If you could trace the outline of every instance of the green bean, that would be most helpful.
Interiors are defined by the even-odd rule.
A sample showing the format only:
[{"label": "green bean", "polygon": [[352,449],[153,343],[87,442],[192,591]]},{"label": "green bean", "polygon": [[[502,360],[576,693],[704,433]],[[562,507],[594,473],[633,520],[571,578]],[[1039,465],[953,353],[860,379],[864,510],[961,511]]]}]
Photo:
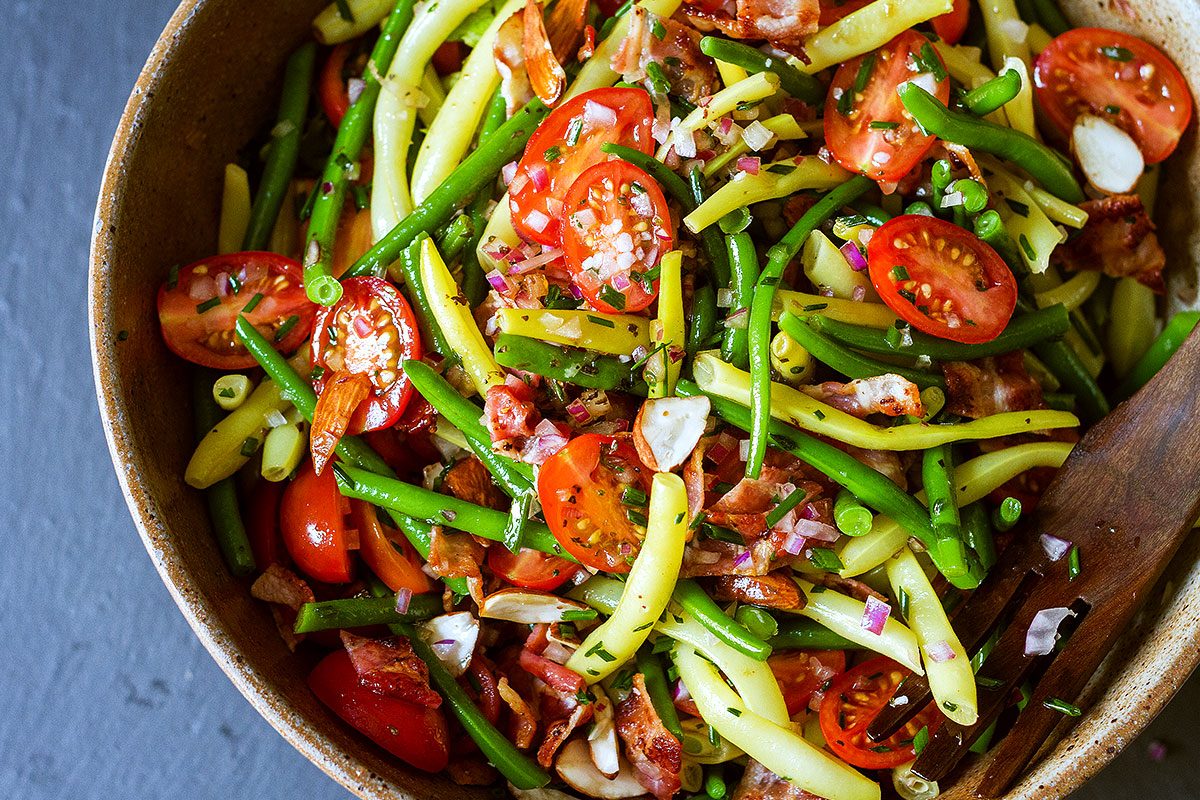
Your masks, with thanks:
[{"label": "green bean", "polygon": [[314,189],[314,197],[304,254],[304,282],[308,296],[313,302],[328,306],[336,303],[342,293],[341,285],[331,274],[338,222],[342,214],[347,186],[353,169],[371,132],[375,106],[379,95],[381,76],[386,75],[404,34],[413,18],[414,0],[400,0],[386,20],[363,73],[363,88],[357,100],[350,105],[339,126],[333,148],[321,178]]},{"label": "green bean", "polygon": [[962,201],[961,208],[972,214],[979,214],[985,210],[989,201],[988,191],[983,185],[974,179],[965,178],[954,181],[950,187],[951,191],[962,195]]},{"label": "green bean", "polygon": [[1176,313],[1165,326],[1162,333],[1157,337],[1131,371],[1117,391],[1118,398],[1125,399],[1149,382],[1165,365],[1200,321],[1200,311]]},{"label": "green bean", "polygon": [[930,554],[945,576],[953,582],[966,576],[969,572],[959,511],[955,498],[954,470],[953,455],[950,445],[944,444],[926,450],[923,454],[922,474],[937,550]]},{"label": "green bean", "polygon": [[803,215],[781,240],[768,251],[768,261],[760,275],[752,302],[748,325],[748,341],[750,368],[755,401],[751,411],[752,424],[746,472],[747,477],[756,478],[760,475],[767,444],[767,433],[770,421],[770,359],[771,321],[776,289],[786,267],[804,245],[812,231],[832,217],[840,208],[857,200],[876,184],[863,176],[856,176],[828,193]]},{"label": "green bean", "polygon": [[[653,156],[635,149],[612,143],[604,143],[601,148],[603,152],[614,155],[644,171],[660,184],[666,193],[679,202],[685,215],[694,210],[703,199],[696,194],[703,191],[694,181],[691,185]],[[728,284],[729,269],[724,250],[724,245],[717,231],[706,231],[700,234],[701,243],[713,269],[714,281],[718,287]],[[693,170],[693,182],[698,171]]]},{"label": "green bean", "polygon": [[526,755],[522,753],[497,729],[486,719],[465,690],[443,665],[435,653],[411,624],[403,623],[393,626],[393,631],[408,638],[415,653],[427,664],[430,678],[444,697],[449,708],[489,762],[511,783],[519,789],[529,790],[545,786],[550,780],[550,776]]},{"label": "green bean", "polygon": [[873,517],[870,511],[850,492],[842,488],[836,495],[833,510],[834,520],[839,531],[848,536],[856,537],[865,535],[870,532],[873,526]]},{"label": "green bean", "polygon": [[403,283],[415,309],[422,342],[433,352],[452,362],[458,361],[456,351],[452,348],[441,329],[431,308],[428,295],[420,276],[421,243],[426,238],[424,234],[420,234],[411,245],[403,250],[394,264],[399,273],[392,276],[398,283]]},{"label": "green bean", "polygon": [[930,204],[923,201],[914,201],[907,206],[905,210],[905,214],[910,215],[914,215],[927,216],[931,217],[935,216],[933,209]]},{"label": "green bean", "polygon": [[687,358],[691,359],[704,348],[706,343],[715,331],[717,311],[715,293],[710,284],[704,283],[693,291],[690,328],[686,350]]},{"label": "green bean", "polygon": [[664,670],[658,658],[653,652],[649,645],[641,647],[636,656],[636,668],[643,676],[650,700],[664,727],[679,740],[683,740],[683,733]]},{"label": "green bean", "polygon": [[1032,0],[1015,0],[1015,4],[1019,18],[1028,24],[1033,24],[1038,22],[1037,12]]},{"label": "green bean", "polygon": [[[885,476],[866,466],[845,452],[779,421],[772,421],[768,430],[773,445],[797,457],[855,495],[861,502],[890,517],[924,544],[933,556],[935,538],[928,510],[918,501]],[[713,414],[738,429],[749,430],[752,424],[752,413],[750,409],[721,397],[708,395]],[[675,392],[680,396],[698,396],[703,394],[697,385],[688,381],[680,381]]]},{"label": "green bean", "polygon": [[1024,133],[992,123],[969,114],[951,111],[930,93],[910,81],[897,89],[904,106],[925,132],[947,141],[1003,158],[1019,165],[1048,191],[1070,203],[1082,203],[1086,198],[1074,176],[1071,165],[1058,153]]},{"label": "green bean", "polygon": [[[509,517],[506,513],[470,503],[448,495],[443,495],[393,478],[377,475],[349,465],[335,464],[334,468],[339,487],[345,496],[370,502],[388,509],[395,509],[416,519],[470,533],[495,541],[503,541]],[[526,528],[525,545],[535,550],[573,560],[562,548],[545,524],[530,520]]]},{"label": "green bean", "polygon": [[893,215],[877,205],[861,201],[851,204],[853,209],[859,214],[863,216],[871,225],[882,226],[892,219]]},{"label": "green bean", "polygon": [[294,633],[310,633],[319,631],[395,624],[404,622],[425,620],[444,613],[443,599],[440,593],[416,594],[411,599],[407,611],[402,614],[396,610],[395,595],[374,598],[359,597],[306,603],[299,610],[294,627]]},{"label": "green bean", "polygon": [[935,212],[943,209],[943,202],[950,185],[953,181],[953,166],[948,159],[940,159],[931,166],[931,186],[933,194],[932,208]]},{"label": "green bean", "polygon": [[779,79],[781,88],[794,98],[814,106],[824,103],[825,89],[819,80],[796,69],[783,58],[770,55],[750,46],[718,37],[706,36],[700,40],[700,51],[712,58],[741,67],[751,74],[766,72],[774,73]]},{"label": "green bean", "polygon": [[722,800],[726,797],[727,791],[727,786],[723,776],[723,767],[719,764],[714,764],[705,768],[704,790],[707,797],[711,800]]},{"label": "green bean", "polygon": [[618,389],[642,394],[646,392],[646,382],[635,376],[632,363],[624,363],[614,356],[607,356],[576,348],[563,347],[526,337],[502,333],[496,340],[494,354],[498,364],[507,368],[535,373],[551,379],[569,382],[585,388],[611,390]]},{"label": "green bean", "polygon": [[[214,484],[205,490],[205,499],[214,533],[220,550],[232,574],[240,578],[254,572],[256,565],[240,512],[234,477],[230,476]],[[193,377],[193,405],[198,438],[203,438],[221,418],[221,412],[214,399],[212,389],[214,377],[208,370],[197,370]]]},{"label": "green bean", "polygon": [[1017,249],[1017,245],[1010,235],[999,213],[994,210],[986,210],[974,220],[974,230],[977,236],[996,251],[1010,267],[1023,291],[1027,290],[1029,272]]},{"label": "green bean", "polygon": [[776,619],[763,609],[752,605],[743,605],[738,608],[734,616],[735,620],[744,626],[754,635],[764,640],[768,640],[778,632],[779,625]]},{"label": "green bean", "polygon": [[[881,355],[906,355],[916,357],[923,355],[937,361],[962,361],[1000,355],[1026,348],[1062,335],[1070,328],[1069,314],[1061,304],[1014,317],[1002,333],[990,342],[978,344],[965,344],[930,336],[898,326],[885,331],[851,324],[825,317],[810,317],[807,324],[819,333],[854,349]],[[902,335],[896,338],[892,331],[900,331]]]},{"label": "green bean", "polygon": [[1074,411],[1076,407],[1076,399],[1075,395],[1067,393],[1058,393],[1044,392],[1043,399],[1048,407],[1055,410]]},{"label": "green bean", "polygon": [[1081,418],[1090,423],[1100,420],[1110,412],[1111,406],[1107,398],[1077,354],[1067,343],[1060,341],[1048,341],[1031,346],[1033,352],[1062,385],[1076,396]]},{"label": "green bean", "polygon": [[265,250],[286,196],[299,155],[300,142],[306,119],[315,61],[316,45],[310,41],[296,50],[288,60],[285,70],[283,87],[276,124],[271,133],[271,141],[258,189],[251,208],[249,222],[243,241],[243,250]]},{"label": "green bean", "polygon": [[521,155],[529,137],[549,112],[548,108],[535,97],[466,158],[431,194],[348,269],[344,277],[382,275],[387,266],[394,261],[423,233],[428,234],[449,220],[471,197],[495,181],[504,165]]},{"label": "green bean", "polygon": [[961,508],[964,538],[967,544],[975,554],[980,566],[985,573],[993,567],[997,560],[997,555],[993,533],[988,513],[981,502],[975,502]]},{"label": "green bean", "polygon": [[[478,306],[486,296],[489,289],[484,272],[479,260],[478,249],[486,228],[487,218],[487,208],[491,200],[491,195],[486,186],[478,192],[468,208],[468,213],[474,226],[475,234],[464,253],[462,265],[462,285],[463,293],[472,307]],[[497,88],[490,101],[481,124],[478,139],[479,144],[486,142],[507,119],[507,104],[501,89]]]},{"label": "green bean", "polygon": [[475,237],[476,231],[472,218],[467,214],[463,214],[451,221],[437,241],[437,245],[439,252],[447,263],[451,262],[458,257]]},{"label": "green bean", "polygon": [[605,19],[597,34],[597,42],[603,41],[612,30],[617,21],[623,16],[627,14],[634,5],[634,0],[624,0],[611,17]]},{"label": "green bean", "polygon": [[[731,274],[732,304],[728,314],[730,318],[737,316],[741,318],[742,323],[746,323],[759,274],[758,255],[750,233],[744,231],[727,236]],[[746,324],[738,326],[727,326],[724,332],[721,350],[722,359],[745,370],[749,362],[748,341],[748,328]]]},{"label": "green bean", "polygon": [[869,378],[890,373],[900,375],[923,389],[932,386],[945,389],[945,380],[941,375],[913,368],[908,368],[872,359],[850,350],[828,337],[816,331],[810,324],[810,318],[798,318],[785,311],[779,322],[779,327],[810,353],[814,358],[846,376],[855,379]]},{"label": "green bean", "polygon": [[1037,15],[1037,19],[1050,35],[1057,37],[1074,28],[1065,17],[1054,0],[1031,0]]},{"label": "green bean", "polygon": [[1010,69],[1005,71],[1000,75],[965,93],[961,99],[963,105],[976,116],[984,116],[997,110],[1013,100],[1020,92],[1022,85],[1022,80],[1019,73],[1015,70]]},{"label": "green bean", "polygon": [[992,524],[999,531],[1006,532],[1012,529],[1019,522],[1022,512],[1022,504],[1019,499],[1009,496],[1003,500],[992,516]]},{"label": "green bean", "polygon": [[862,645],[850,641],[831,631],[813,620],[805,618],[788,618],[781,623],[779,632],[769,640],[771,645],[775,650],[806,649],[831,649],[854,650],[863,649]]},{"label": "green bean", "polygon": [[716,637],[740,652],[758,661],[765,661],[771,653],[770,646],[740,623],[729,617],[695,581],[690,579],[679,579],[672,598]]},{"label": "green bean", "polygon": [[507,103],[502,89],[498,87],[490,100],[481,123],[478,138],[480,144],[486,142],[491,135],[501,128],[508,118],[507,111]]},{"label": "green bean", "polygon": [[[731,269],[725,241],[718,230],[712,226],[707,226],[700,234],[701,243],[709,260],[714,282],[717,286],[724,287],[729,285],[731,278]],[[695,166],[689,175],[689,185],[693,202],[693,209],[703,203],[707,198],[704,186],[704,176],[701,168]]]}]

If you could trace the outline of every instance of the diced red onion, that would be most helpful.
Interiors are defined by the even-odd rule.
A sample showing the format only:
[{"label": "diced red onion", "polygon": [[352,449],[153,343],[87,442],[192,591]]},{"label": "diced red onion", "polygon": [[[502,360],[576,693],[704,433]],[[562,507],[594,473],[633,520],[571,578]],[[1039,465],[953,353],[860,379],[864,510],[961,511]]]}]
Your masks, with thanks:
[{"label": "diced red onion", "polygon": [[942,663],[952,660],[956,658],[956,653],[946,640],[940,640],[925,647],[925,651],[930,660],[935,663]]},{"label": "diced red onion", "polygon": [[190,299],[200,301],[211,299],[217,295],[217,287],[213,278],[205,275],[192,277],[188,289],[188,295]]},{"label": "diced red onion", "polygon": [[737,160],[736,165],[738,169],[750,175],[758,175],[762,160],[758,157],[743,156]]},{"label": "diced red onion", "polygon": [[793,524],[793,530],[812,540],[824,542],[835,542],[840,538],[841,534],[835,527],[823,522],[802,516]]},{"label": "diced red onion", "polygon": [[567,412],[571,414],[576,423],[582,425],[587,423],[592,419],[592,415],[579,399],[574,399],[566,408]]},{"label": "diced red onion", "polygon": [[1062,622],[1068,617],[1073,615],[1072,611],[1065,607],[1055,607],[1038,611],[1031,623],[1027,632],[1024,651],[1025,655],[1046,655],[1053,651],[1057,638],[1057,632]]},{"label": "diced red onion", "polygon": [[267,267],[261,260],[254,260],[240,270],[239,278],[244,286],[254,283],[267,277]]},{"label": "diced red onion", "polygon": [[856,302],[863,302],[866,297],[866,290],[864,286],[860,285],[854,287],[852,294],[852,300]]},{"label": "diced red onion", "polygon": [[688,159],[695,157],[697,150],[693,132],[689,130],[685,130],[681,128],[677,128],[674,133],[673,141],[676,154],[681,158]]},{"label": "diced red onion", "polygon": [[515,177],[518,166],[518,162],[512,161],[503,166],[501,173],[503,182],[506,187],[510,185]]},{"label": "diced red onion", "polygon": [[716,304],[718,308],[731,308],[733,304],[733,291],[728,288],[722,288],[717,291],[716,298]]},{"label": "diced red onion", "polygon": [[566,446],[568,439],[552,421],[544,419],[534,428],[534,435],[529,438],[521,454],[521,459],[527,463],[540,464]]},{"label": "diced red onion", "polygon": [[513,268],[509,270],[509,274],[521,274],[546,265],[561,258],[564,251],[560,248],[543,248],[541,252],[537,254],[524,259],[514,264]]},{"label": "diced red onion", "polygon": [[733,123],[732,118],[728,117],[723,117],[720,121],[718,127],[719,134],[726,134],[730,133]]},{"label": "diced red onion", "polygon": [[964,195],[960,192],[948,192],[943,197],[940,207],[944,209],[958,207],[964,205]]},{"label": "diced red onion", "polygon": [[524,219],[525,224],[532,230],[538,233],[542,233],[549,224],[551,220],[549,216],[537,209],[533,209],[528,212]]},{"label": "diced red onion", "polygon": [[733,566],[736,569],[742,566],[751,559],[751,554],[749,550],[744,550],[734,559]]},{"label": "diced red onion", "polygon": [[594,212],[590,207],[586,207],[572,214],[572,221],[575,226],[582,229],[587,229],[593,226],[597,220]]},{"label": "diced red onion", "polygon": [[496,270],[492,270],[484,276],[495,291],[503,293],[507,292],[511,288],[505,275]]},{"label": "diced red onion", "polygon": [[759,151],[766,147],[776,135],[758,121],[756,120],[746,127],[742,134],[742,139],[751,150],[755,151]]},{"label": "diced red onion", "polygon": [[863,247],[867,247],[875,234],[876,229],[865,225],[858,233],[859,244]]},{"label": "diced red onion", "polygon": [[583,294],[581,289],[573,283],[568,287],[573,298],[577,300],[583,299]]},{"label": "diced red onion", "polygon": [[433,647],[438,648],[444,648],[452,646],[455,644],[455,640],[451,639],[443,639],[437,641],[432,644]]},{"label": "diced red onion", "polygon": [[411,600],[413,596],[413,589],[406,587],[402,587],[396,591],[395,609],[398,614],[407,614]]},{"label": "diced red onion", "polygon": [[611,283],[613,288],[619,291],[624,291],[628,289],[633,285],[629,278],[625,273],[618,273],[613,276]]},{"label": "diced red onion", "polygon": [[676,683],[672,698],[677,702],[690,699],[691,697],[690,693],[682,680],[676,681]]},{"label": "diced red onion", "polygon": [[750,439],[740,440],[738,452],[740,460],[744,461],[748,460],[750,444]]},{"label": "diced red onion", "polygon": [[584,106],[584,119],[586,123],[592,127],[612,128],[616,124],[618,117],[617,113],[614,109],[591,100],[587,100]]},{"label": "diced red onion", "polygon": [[540,191],[549,187],[550,181],[547,168],[544,165],[536,164],[528,167],[526,171],[535,189]]},{"label": "diced red onion", "polygon": [[648,219],[654,216],[654,210],[653,203],[650,197],[646,192],[634,194],[631,198],[630,205],[637,214],[642,217]]},{"label": "diced red onion", "polygon": [[745,329],[748,325],[748,313],[749,309],[742,309],[729,316],[725,322],[726,327],[732,329]]},{"label": "diced red onion", "polygon": [[858,245],[852,242],[845,242],[839,249],[845,258],[851,269],[857,272],[865,271],[868,267],[868,263],[866,258],[863,254]]},{"label": "diced red onion", "polygon": [[806,543],[806,538],[793,529],[788,535],[783,544],[783,550],[793,556],[799,556],[804,550]]},{"label": "diced red onion", "polygon": [[372,334],[372,325],[370,320],[363,316],[356,316],[353,321],[352,325],[355,333],[362,338],[366,338]]},{"label": "diced red onion", "polygon": [[705,454],[709,458],[715,463],[719,465],[723,463],[728,458],[732,451],[718,442],[709,447]]},{"label": "diced red onion", "polygon": [[667,353],[668,359],[671,364],[676,364],[683,360],[686,355],[686,350],[675,345],[669,345],[667,348]]},{"label": "diced red onion", "polygon": [[1056,562],[1066,555],[1072,547],[1072,543],[1068,541],[1044,532],[1040,537],[1040,542],[1043,549],[1051,560]]},{"label": "diced red onion", "polygon": [[366,86],[365,81],[361,78],[351,78],[347,83],[348,97],[351,104],[356,103]]},{"label": "diced red onion", "polygon": [[882,635],[886,622],[889,617],[891,609],[890,605],[881,601],[873,595],[867,595],[863,616],[860,622],[861,628],[875,635]]}]

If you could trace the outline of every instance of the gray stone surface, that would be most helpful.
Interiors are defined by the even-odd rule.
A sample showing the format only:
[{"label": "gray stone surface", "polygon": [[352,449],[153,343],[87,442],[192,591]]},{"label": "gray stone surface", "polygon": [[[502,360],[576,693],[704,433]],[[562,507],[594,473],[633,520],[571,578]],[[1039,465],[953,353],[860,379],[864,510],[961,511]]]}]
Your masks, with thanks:
[{"label": "gray stone surface", "polygon": [[[101,169],[123,103],[146,54],[173,9],[174,0],[1,0],[0,25],[6,43],[0,50],[0,174],[5,196],[0,202],[0,377],[0,452],[4,549],[0,559],[0,625],[6,652],[0,660],[0,797],[18,800],[145,798],[340,798],[348,795],[290,748],[241,698],[192,636],[144,554],[112,475],[94,400],[85,326],[86,249]],[[1165,764],[1148,761],[1145,737],[1134,744],[1078,800],[1151,796],[1165,800],[1200,797],[1196,716],[1200,686],[1195,679],[1149,733],[1171,746]]]}]

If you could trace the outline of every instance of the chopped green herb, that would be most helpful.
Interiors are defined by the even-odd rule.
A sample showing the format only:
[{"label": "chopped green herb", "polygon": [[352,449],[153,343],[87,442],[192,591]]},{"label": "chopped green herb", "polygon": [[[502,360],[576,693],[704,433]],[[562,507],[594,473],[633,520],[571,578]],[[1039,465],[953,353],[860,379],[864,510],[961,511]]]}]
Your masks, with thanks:
[{"label": "chopped green herb", "polygon": [[619,311],[625,310],[626,298],[622,293],[606,283],[601,289],[599,293],[599,299],[613,308]]},{"label": "chopped green herb", "polygon": [[589,314],[586,318],[588,321],[606,328],[615,329],[615,323],[611,320]]},{"label": "chopped green herb", "polygon": [[902,585],[899,589],[897,598],[899,610],[901,617],[907,620],[909,613],[910,596],[905,588]]},{"label": "chopped green herb", "polygon": [[256,308],[263,298],[263,293],[256,293],[247,303],[242,309],[243,314],[252,312]]},{"label": "chopped green herb", "polygon": [[950,701],[943,701],[942,706],[945,710],[952,713],[958,709],[958,705]]},{"label": "chopped green herb", "polygon": [[240,454],[246,457],[250,457],[257,451],[259,443],[255,437],[247,437],[243,442],[240,450]]},{"label": "chopped green herb", "polygon": [[899,127],[898,123],[891,121],[877,120],[871,122],[868,127],[873,130],[893,130]]},{"label": "chopped green herb", "polygon": [[355,184],[352,188],[353,197],[356,210],[361,211],[366,210],[370,208],[370,197],[367,187],[360,184]]},{"label": "chopped green herb", "polygon": [[997,689],[1004,686],[1004,682],[997,679],[986,677],[977,677],[976,682],[979,687],[987,689]]},{"label": "chopped green herb", "polygon": [[773,528],[790,511],[802,502],[806,496],[806,492],[801,489],[795,489],[780,501],[771,511],[766,514],[765,519],[768,528]]},{"label": "chopped green herb", "polygon": [[563,612],[561,617],[563,621],[579,621],[592,620],[598,618],[598,612],[594,609],[570,609]]},{"label": "chopped green herb", "polygon": [[1077,706],[1058,698],[1048,698],[1043,702],[1043,706],[1050,710],[1057,711],[1065,715],[1073,717],[1080,717],[1083,711]]},{"label": "chopped green herb", "polygon": [[648,501],[647,495],[641,490],[632,485],[625,488],[621,495],[621,501],[626,505],[638,507],[645,506]]},{"label": "chopped green herb", "polygon": [[727,707],[727,712],[736,717],[740,717],[742,714],[741,710],[734,707]]},{"label": "chopped green herb", "polygon": [[201,303],[197,304],[196,309],[197,313],[202,314],[220,305],[220,297],[214,297]]},{"label": "chopped green herb", "polygon": [[661,41],[667,36],[667,29],[660,19],[655,18],[651,26],[651,32],[654,37],[655,38]]},{"label": "chopped green herb", "polygon": [[222,389],[218,391],[218,396],[224,398],[234,398],[236,394],[232,388],[227,387]]},{"label": "chopped green herb", "polygon": [[590,656],[596,655],[603,660],[611,663],[617,659],[603,647],[603,642],[599,642],[586,652],[585,655]]},{"label": "chopped green herb", "polygon": [[355,19],[347,0],[335,0],[335,4],[338,15],[342,20],[348,23],[354,23]]},{"label": "chopped green herb", "polygon": [[552,163],[558,161],[562,155],[562,151],[560,147],[556,145],[545,150],[543,155],[545,160]]},{"label": "chopped green herb", "polygon": [[919,755],[929,743],[930,734],[927,726],[923,726],[914,737],[912,743],[915,754]]},{"label": "chopped green herb", "polygon": [[655,94],[660,95],[668,95],[671,89],[671,84],[661,65],[654,61],[648,61],[645,67],[647,77]]},{"label": "chopped green herb", "polygon": [[1026,234],[1022,233],[1019,238],[1019,243],[1026,257],[1030,260],[1036,260],[1037,254]]},{"label": "chopped green herb", "polygon": [[823,420],[827,417],[819,408],[813,412],[817,420]]},{"label": "chopped green herb", "polygon": [[815,303],[813,304],[809,304],[802,307],[802,311],[807,312],[813,312],[823,310],[828,308],[828,303]]},{"label": "chopped green herb", "polygon": [[772,164],[766,168],[766,171],[771,173],[785,176],[791,174],[795,171],[796,167],[788,164]]},{"label": "chopped green herb", "polygon": [[175,289],[178,283],[181,266],[180,264],[175,264],[171,266],[168,274],[167,285],[168,290]]},{"label": "chopped green herb", "polygon": [[1080,552],[1078,545],[1073,545],[1070,551],[1068,561],[1068,577],[1071,582],[1081,574]]},{"label": "chopped green herb", "polygon": [[280,327],[276,330],[274,338],[276,342],[282,341],[299,322],[300,319],[298,315],[292,315],[280,325]]},{"label": "chopped green herb", "polygon": [[919,53],[919,57],[914,53],[914,60],[916,60],[921,71],[929,73],[933,76],[935,80],[940,82],[947,77],[946,71],[942,64],[940,59],[930,43],[924,43]]},{"label": "chopped green herb", "polygon": [[1126,62],[1131,61],[1134,57],[1133,52],[1126,48],[1118,46],[1107,46],[1100,48],[1101,54],[1111,59],[1122,62]]},{"label": "chopped green herb", "polygon": [[1111,115],[1116,115],[1120,114],[1122,109],[1116,105],[1110,104],[1106,105],[1104,110]]},{"label": "chopped green herb", "polygon": [[838,555],[832,549],[816,547],[812,549],[810,555],[810,560],[813,565],[819,569],[831,572],[840,572],[844,567]]}]

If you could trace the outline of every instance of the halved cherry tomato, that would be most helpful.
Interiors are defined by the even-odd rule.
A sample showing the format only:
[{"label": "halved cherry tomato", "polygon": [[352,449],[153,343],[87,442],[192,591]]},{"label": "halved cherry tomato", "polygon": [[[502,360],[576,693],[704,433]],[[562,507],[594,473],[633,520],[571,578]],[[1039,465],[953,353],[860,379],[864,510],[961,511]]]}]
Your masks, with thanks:
[{"label": "halved cherry tomato", "polygon": [[970,18],[970,0],[954,0],[953,10],[945,14],[933,18],[931,22],[934,31],[938,37],[948,44],[956,44],[961,40],[967,29]]},{"label": "halved cherry tomato", "polygon": [[790,717],[807,708],[811,697],[834,677],[846,670],[846,652],[839,650],[818,651],[800,650],[775,653],[768,658],[768,665],[780,686]]},{"label": "halved cherry tomato", "polygon": [[256,567],[260,572],[265,571],[271,564],[281,562],[283,555],[283,548],[280,532],[280,511],[281,501],[284,490],[284,484],[261,479],[256,484],[251,494],[245,524]]},{"label": "halved cherry tomato", "polygon": [[1139,38],[1120,32],[1097,28],[1078,28],[1056,37],[1037,59],[1034,76],[1037,98],[1047,116],[1062,135],[1069,136],[1076,118],[1083,114],[1091,114],[1108,120],[1130,134],[1138,144],[1147,163],[1159,163],[1174,151],[1193,115],[1193,99],[1185,79],[1172,61],[1158,49]]},{"label": "halved cherry tomato", "polygon": [[[896,91],[901,84],[914,80],[934,93],[941,102],[948,102],[950,86],[944,65],[926,38],[910,29],[876,51],[845,62],[837,70],[826,102],[824,127],[827,145],[837,161],[844,167],[878,181],[898,181],[911,171],[933,145],[935,137],[926,135],[906,111]],[[937,80],[921,66],[934,67],[930,60],[936,62],[942,80]]]},{"label": "halved cherry tomato", "polygon": [[446,41],[439,46],[431,58],[431,62],[439,76],[446,76],[462,70],[466,49],[462,41]]},{"label": "halved cherry tomato", "polygon": [[912,760],[915,756],[912,740],[923,726],[933,733],[944,719],[934,704],[930,704],[913,718],[907,725],[886,741],[876,744],[867,739],[866,730],[910,671],[888,658],[880,656],[869,660],[835,678],[825,695],[819,711],[819,723],[827,744],[834,754],[851,765],[866,769],[882,769],[894,767]]},{"label": "halved cherry tomato", "polygon": [[826,27],[867,5],[874,0],[820,0],[820,14],[818,23],[820,27]]},{"label": "halved cherry tomato", "polygon": [[663,254],[671,249],[674,236],[670,214],[662,190],[646,172],[627,162],[598,163],[582,173],[567,193],[565,203],[566,223],[562,235],[565,260],[573,281],[594,308],[608,312],[636,312],[649,306],[658,292],[658,280],[646,281],[644,275],[658,264]]},{"label": "halved cherry tomato", "polygon": [[894,218],[877,230],[868,245],[869,272],[873,285],[883,301],[902,318],[921,331],[939,337],[965,343],[980,343],[992,340],[1004,330],[1015,308],[1017,293],[1016,281],[1011,271],[995,251],[972,233],[947,221],[920,215],[906,215]]},{"label": "halved cherry tomato", "polygon": [[487,563],[491,570],[509,583],[522,588],[544,591],[554,591],[575,575],[579,567],[568,560],[523,547],[518,553],[513,553],[503,546],[488,547]]},{"label": "halved cherry tomato", "polygon": [[434,583],[421,569],[421,562],[411,544],[398,532],[382,524],[374,507],[368,503],[351,499],[350,504],[352,521],[359,534],[360,554],[367,566],[394,592],[404,587],[418,594],[433,591]]},{"label": "halved cherry tomato", "polygon": [[604,571],[620,573],[628,572],[639,550],[645,534],[644,527],[631,521],[621,496],[626,487],[633,486],[644,492],[649,492],[651,473],[641,462],[630,439],[585,433],[573,439],[562,449],[543,463],[538,478],[538,494],[547,524],[561,545],[574,557],[587,566]]},{"label": "halved cherry tomato", "polygon": [[563,103],[548,116],[530,138],[509,188],[509,200],[514,228],[526,239],[551,247],[559,246],[565,196],[580,174],[594,164],[618,159],[599,150],[604,143],[617,143],[650,154],[654,145],[651,134],[654,110],[648,93],[644,89],[626,88],[602,88],[583,93]]},{"label": "halved cherry tomato", "polygon": [[323,110],[331,125],[335,128],[339,126],[350,105],[350,101],[347,81],[344,73],[347,61],[356,48],[356,42],[348,41],[336,45],[330,53],[322,69],[318,87],[318,94]]},{"label": "halved cherry tomato", "polygon": [[242,369],[255,366],[256,362],[235,336],[234,327],[238,315],[242,314],[282,352],[292,352],[306,339],[312,328],[316,307],[307,297],[302,282],[303,267],[294,260],[269,252],[247,251],[209,257],[182,268],[177,277],[160,288],[157,301],[159,318],[166,344],[177,355],[198,365],[225,370]]},{"label": "halved cherry tomato", "polygon": [[446,719],[441,709],[424,706],[377,694],[361,685],[356,671],[346,651],[340,648],[326,656],[309,674],[308,683],[316,697],[345,721],[387,751],[419,769],[432,773],[441,772],[449,761],[449,734]]},{"label": "halved cherry tomato", "polygon": [[305,463],[284,492],[280,518],[280,526],[284,545],[297,567],[309,577],[325,583],[346,583],[352,579],[352,567],[344,518],[344,500],[338,490],[334,473],[328,470],[318,477],[314,472],[311,463]]},{"label": "halved cherry tomato", "polygon": [[313,384],[319,395],[336,372],[364,374],[371,384],[366,400],[359,404],[350,419],[348,431],[355,434],[387,427],[400,418],[412,393],[412,385],[399,367],[402,360],[421,358],[422,350],[415,318],[407,300],[386,280],[373,277],[359,277],[343,281],[343,297],[334,306],[322,308],[315,323],[313,338],[313,364],[322,371]]}]

